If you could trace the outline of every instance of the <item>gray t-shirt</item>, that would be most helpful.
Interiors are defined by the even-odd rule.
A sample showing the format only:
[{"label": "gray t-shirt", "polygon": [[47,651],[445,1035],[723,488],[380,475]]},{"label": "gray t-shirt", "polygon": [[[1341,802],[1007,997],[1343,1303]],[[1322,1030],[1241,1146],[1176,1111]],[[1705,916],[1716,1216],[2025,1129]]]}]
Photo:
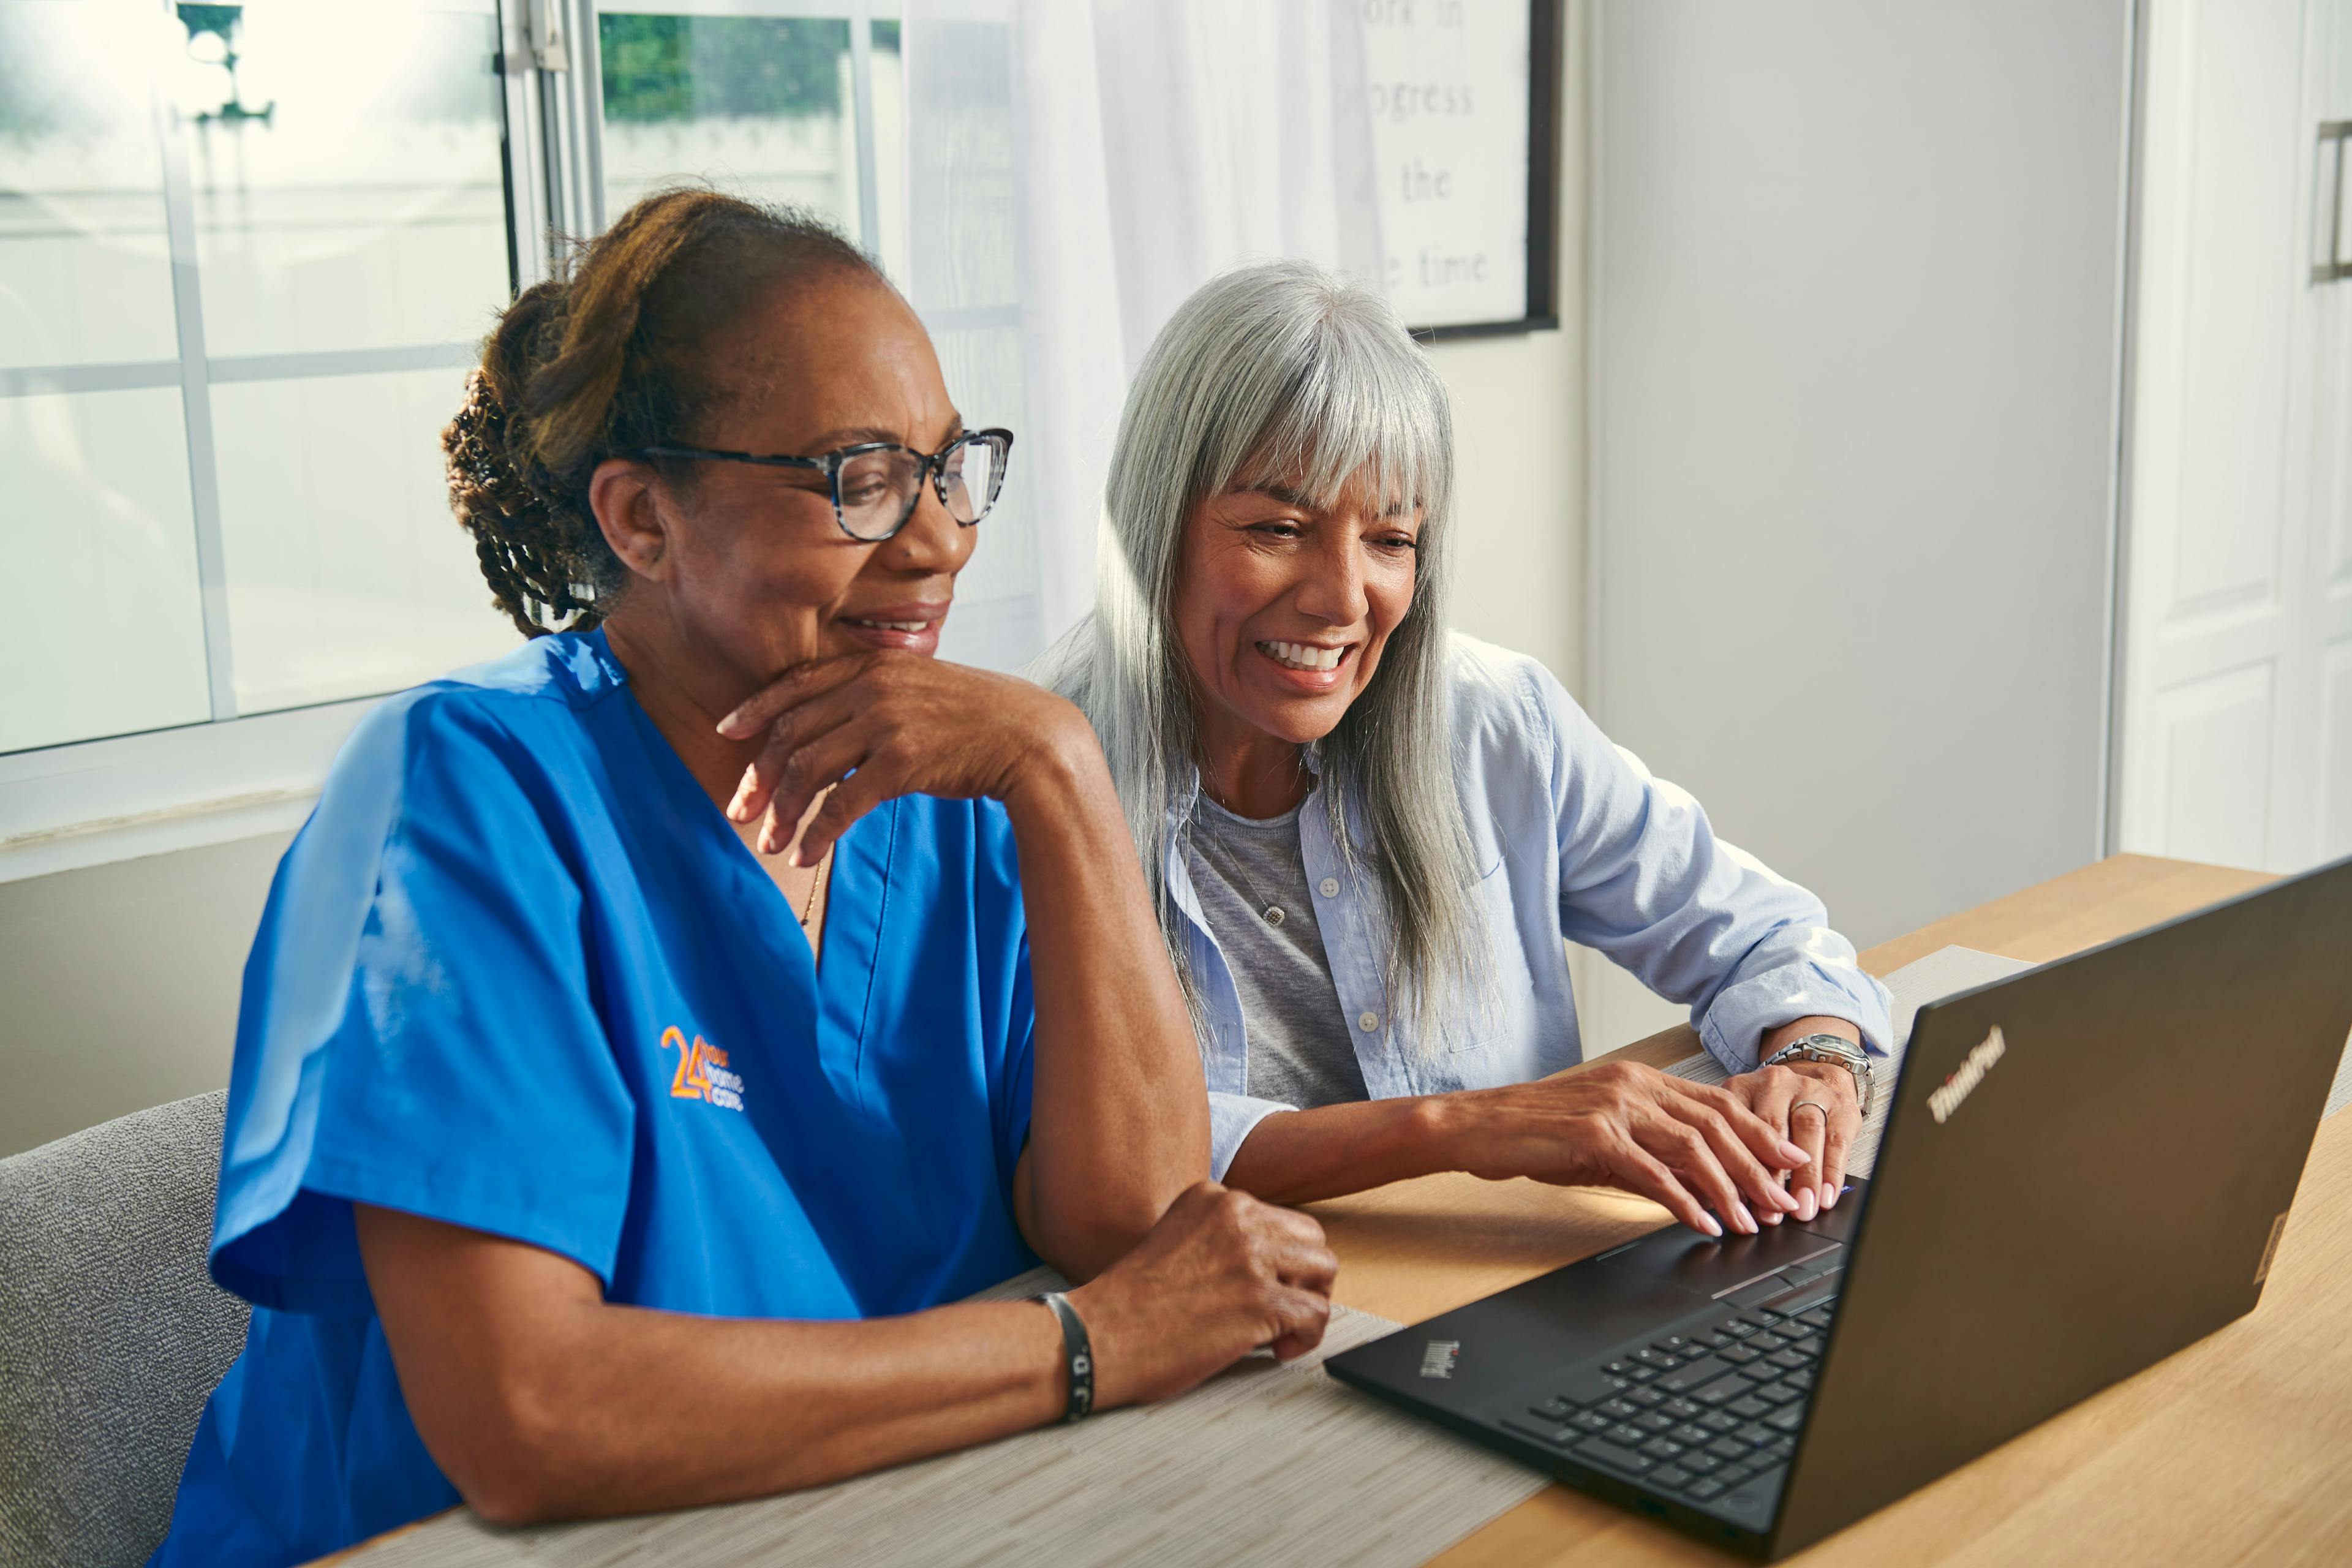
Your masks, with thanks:
[{"label": "gray t-shirt", "polygon": [[1202,795],[1197,799],[1190,827],[1192,867],[1202,910],[1227,963],[1238,993],[1247,1041],[1246,1093],[1303,1108],[1370,1098],[1322,942],[1303,860],[1297,808],[1273,819],[1238,817]]}]

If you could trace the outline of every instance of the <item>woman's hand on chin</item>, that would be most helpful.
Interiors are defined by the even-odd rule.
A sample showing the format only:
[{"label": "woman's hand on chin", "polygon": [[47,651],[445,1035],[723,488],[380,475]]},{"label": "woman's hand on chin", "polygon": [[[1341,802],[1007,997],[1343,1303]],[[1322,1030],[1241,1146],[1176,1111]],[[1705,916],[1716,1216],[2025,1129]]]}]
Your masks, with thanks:
[{"label": "woman's hand on chin", "polygon": [[1182,1193],[1139,1244],[1115,1265],[1068,1296],[1086,1323],[1096,1363],[1099,1403],[1104,1406],[1159,1400],[1182,1392],[1256,1349],[1271,1347],[1283,1361],[1306,1353],[1320,1342],[1328,1321],[1337,1263],[1315,1219],[1205,1181]]},{"label": "woman's hand on chin", "polygon": [[1576,1069],[1529,1083],[1444,1096],[1459,1167],[1488,1179],[1526,1176],[1561,1185],[1607,1185],[1654,1199],[1685,1225],[1706,1235],[1757,1233],[1757,1211],[1772,1223],[1799,1205],[1781,1184],[1782,1173],[1806,1162],[1808,1155],[1727,1089],[1678,1079],[1644,1065],[1609,1063]]},{"label": "woman's hand on chin", "polygon": [[719,733],[737,742],[767,736],[727,809],[730,818],[745,823],[769,813],[760,847],[768,854],[782,850],[818,795],[832,791],[802,834],[795,863],[813,866],[847,828],[877,804],[908,794],[1013,802],[1024,788],[1087,765],[1102,766],[1091,730],[1074,705],[1029,681],[902,651],[878,651],[814,660],[789,671],[719,721]]}]

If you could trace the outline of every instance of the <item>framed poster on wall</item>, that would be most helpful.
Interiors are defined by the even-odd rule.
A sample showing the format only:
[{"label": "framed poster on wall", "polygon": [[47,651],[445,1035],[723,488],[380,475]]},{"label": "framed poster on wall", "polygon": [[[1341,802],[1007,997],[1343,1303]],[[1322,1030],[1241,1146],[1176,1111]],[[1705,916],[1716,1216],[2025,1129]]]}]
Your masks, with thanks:
[{"label": "framed poster on wall", "polygon": [[1562,28],[1562,0],[1355,0],[1361,9],[1386,289],[1400,313],[1423,339],[1519,331],[1558,326],[1556,249]]}]

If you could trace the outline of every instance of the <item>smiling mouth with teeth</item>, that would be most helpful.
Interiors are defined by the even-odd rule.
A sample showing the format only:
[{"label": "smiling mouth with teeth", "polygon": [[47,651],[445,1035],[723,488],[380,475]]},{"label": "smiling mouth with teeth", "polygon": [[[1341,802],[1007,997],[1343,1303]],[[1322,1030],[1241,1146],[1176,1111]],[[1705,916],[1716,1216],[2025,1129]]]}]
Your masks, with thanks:
[{"label": "smiling mouth with teeth", "polygon": [[1336,668],[1349,651],[1349,647],[1329,648],[1283,641],[1261,641],[1255,645],[1276,662],[1289,668],[1309,671],[1327,671]]},{"label": "smiling mouth with teeth", "polygon": [[929,629],[934,623],[928,621],[887,621],[859,619],[852,617],[851,624],[883,629],[915,633]]}]

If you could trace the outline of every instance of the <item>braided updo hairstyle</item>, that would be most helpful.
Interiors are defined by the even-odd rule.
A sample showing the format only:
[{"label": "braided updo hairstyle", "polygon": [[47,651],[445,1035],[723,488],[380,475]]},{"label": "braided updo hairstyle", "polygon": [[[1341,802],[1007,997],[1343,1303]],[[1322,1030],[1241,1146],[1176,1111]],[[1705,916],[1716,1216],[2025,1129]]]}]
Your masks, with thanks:
[{"label": "braided updo hairstyle", "polygon": [[803,211],[759,205],[705,189],[672,189],[645,197],[575,255],[563,275],[527,289],[499,318],[467,383],[465,403],[443,434],[452,510],[469,533],[496,604],[527,637],[601,624],[626,581],[626,570],[606,544],[588,502],[589,481],[601,462],[662,444],[685,443],[723,389],[705,370],[703,351],[719,328],[740,321],[773,289],[847,272],[882,282],[872,262],[824,222]]}]

